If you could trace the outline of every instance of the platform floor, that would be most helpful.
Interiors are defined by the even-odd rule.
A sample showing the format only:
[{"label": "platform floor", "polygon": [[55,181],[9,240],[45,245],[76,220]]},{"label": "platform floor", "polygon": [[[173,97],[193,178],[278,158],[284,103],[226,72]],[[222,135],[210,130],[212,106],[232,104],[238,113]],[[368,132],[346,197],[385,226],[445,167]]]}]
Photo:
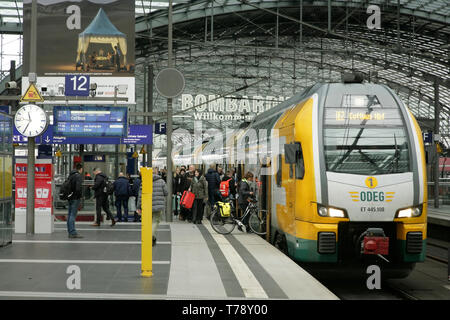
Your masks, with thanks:
[{"label": "platform floor", "polygon": [[[56,222],[54,234],[48,235],[37,235],[31,236],[15,234],[12,245],[0,248],[0,299],[295,299],[334,300],[338,298],[303,269],[259,236],[240,232],[236,230],[230,235],[224,236],[216,233],[208,223],[206,219],[200,226],[180,221],[161,223],[157,231],[158,242],[153,251],[153,278],[144,278],[140,276],[141,264],[141,236],[140,223],[119,223],[114,227],[104,223],[99,229],[86,222],[77,222],[76,227],[83,239],[67,239],[66,222]],[[68,290],[67,283],[72,274],[66,273],[70,265],[79,266],[81,273],[81,289]]]},{"label": "platform floor", "polygon": [[428,212],[427,217],[428,223],[435,224],[447,227],[450,227],[450,205],[442,205],[441,204],[439,208],[434,208],[434,206],[429,204],[428,208]]}]

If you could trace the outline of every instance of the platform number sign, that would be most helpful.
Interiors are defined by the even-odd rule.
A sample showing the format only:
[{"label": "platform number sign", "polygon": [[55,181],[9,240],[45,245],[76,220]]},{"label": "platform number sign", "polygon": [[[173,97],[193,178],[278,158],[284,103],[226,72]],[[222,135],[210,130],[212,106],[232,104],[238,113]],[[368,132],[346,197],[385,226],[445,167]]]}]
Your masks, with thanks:
[{"label": "platform number sign", "polygon": [[86,75],[66,75],[65,78],[65,96],[89,96],[90,82],[90,76]]}]

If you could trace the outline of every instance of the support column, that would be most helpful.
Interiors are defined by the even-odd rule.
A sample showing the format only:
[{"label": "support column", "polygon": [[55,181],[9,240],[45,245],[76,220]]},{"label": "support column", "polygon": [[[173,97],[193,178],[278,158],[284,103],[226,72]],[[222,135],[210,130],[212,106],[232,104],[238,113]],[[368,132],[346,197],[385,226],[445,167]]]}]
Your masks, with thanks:
[{"label": "support column", "polygon": [[[434,140],[434,154],[435,154],[433,166],[434,166],[434,206],[435,208],[439,208],[439,155],[437,151],[437,147],[438,141]],[[439,91],[439,83],[437,79],[435,79],[434,86],[434,126],[434,137],[439,136],[440,128],[440,114]]]},{"label": "support column", "polygon": [[[173,112],[172,107],[172,98],[168,98],[167,103],[167,124],[166,128],[167,146],[167,185],[168,193],[166,207],[166,222],[172,222],[172,193],[173,188],[172,181],[173,183],[172,162],[172,132],[173,128],[172,121],[172,116]],[[172,0],[169,0],[168,25],[168,67],[171,68],[173,67],[172,56],[172,6]]]},{"label": "support column", "polygon": [[[148,95],[147,100],[148,112],[153,112],[153,86],[154,78],[153,69],[153,65],[149,65],[148,68],[147,73],[148,79],[147,83],[148,89]],[[152,167],[152,159],[153,143],[148,145],[147,146],[147,166]],[[147,118],[148,124],[152,126],[152,130],[154,130],[153,125],[153,117],[151,116]]]},{"label": "support column", "polygon": [[[26,231],[27,235],[34,235],[35,231],[35,161],[35,137],[29,137],[28,140],[27,173],[27,197],[26,220]],[[37,51],[36,47],[37,41],[37,0],[32,0],[31,21],[30,53],[30,62],[29,73],[36,73],[36,61]],[[31,80],[30,83],[34,83]]]},{"label": "support column", "polygon": [[[147,91],[148,84],[147,83],[147,67],[148,66],[144,65],[144,77],[143,82],[144,80],[143,93],[143,110],[144,112],[148,112]],[[142,157],[143,161],[143,166],[148,166],[148,161],[147,163],[148,158],[148,151],[147,153],[147,154],[144,153]],[[149,123],[148,117],[144,117],[143,123],[144,125],[148,125]],[[148,150],[148,148],[147,146],[147,152]],[[141,146],[144,147],[144,146],[145,145]]]}]

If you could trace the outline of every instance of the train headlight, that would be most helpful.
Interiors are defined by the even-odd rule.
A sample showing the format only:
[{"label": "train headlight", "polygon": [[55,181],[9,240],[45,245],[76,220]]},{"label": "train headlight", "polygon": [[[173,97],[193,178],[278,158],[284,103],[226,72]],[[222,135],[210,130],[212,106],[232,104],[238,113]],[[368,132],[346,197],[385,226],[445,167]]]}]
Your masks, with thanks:
[{"label": "train headlight", "polygon": [[319,206],[318,209],[318,214],[323,217],[327,217],[328,215],[328,210],[327,208],[323,206]]},{"label": "train headlight", "polygon": [[423,207],[422,203],[421,205],[413,207],[406,208],[398,210],[397,213],[396,217],[399,218],[406,218],[417,217],[421,216]]},{"label": "train headlight", "polygon": [[329,216],[332,217],[344,218],[345,216],[345,212],[343,210],[334,208],[329,208]]},{"label": "train headlight", "polygon": [[319,216],[324,217],[344,218],[346,217],[346,214],[344,210],[330,207],[327,207],[320,205],[319,204],[317,208]]}]

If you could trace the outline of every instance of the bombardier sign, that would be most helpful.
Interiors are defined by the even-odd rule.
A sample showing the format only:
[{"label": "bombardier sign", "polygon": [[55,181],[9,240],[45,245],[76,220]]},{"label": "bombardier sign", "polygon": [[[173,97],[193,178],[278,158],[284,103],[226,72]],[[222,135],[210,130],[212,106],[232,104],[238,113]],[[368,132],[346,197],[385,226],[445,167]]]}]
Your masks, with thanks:
[{"label": "bombardier sign", "polygon": [[231,96],[221,97],[217,95],[210,94],[210,95],[199,94],[195,95],[189,94],[181,94],[181,110],[191,109],[186,111],[194,116],[194,120],[224,121],[222,120],[251,120],[258,114],[270,109],[289,98],[290,97],[260,96]]}]

